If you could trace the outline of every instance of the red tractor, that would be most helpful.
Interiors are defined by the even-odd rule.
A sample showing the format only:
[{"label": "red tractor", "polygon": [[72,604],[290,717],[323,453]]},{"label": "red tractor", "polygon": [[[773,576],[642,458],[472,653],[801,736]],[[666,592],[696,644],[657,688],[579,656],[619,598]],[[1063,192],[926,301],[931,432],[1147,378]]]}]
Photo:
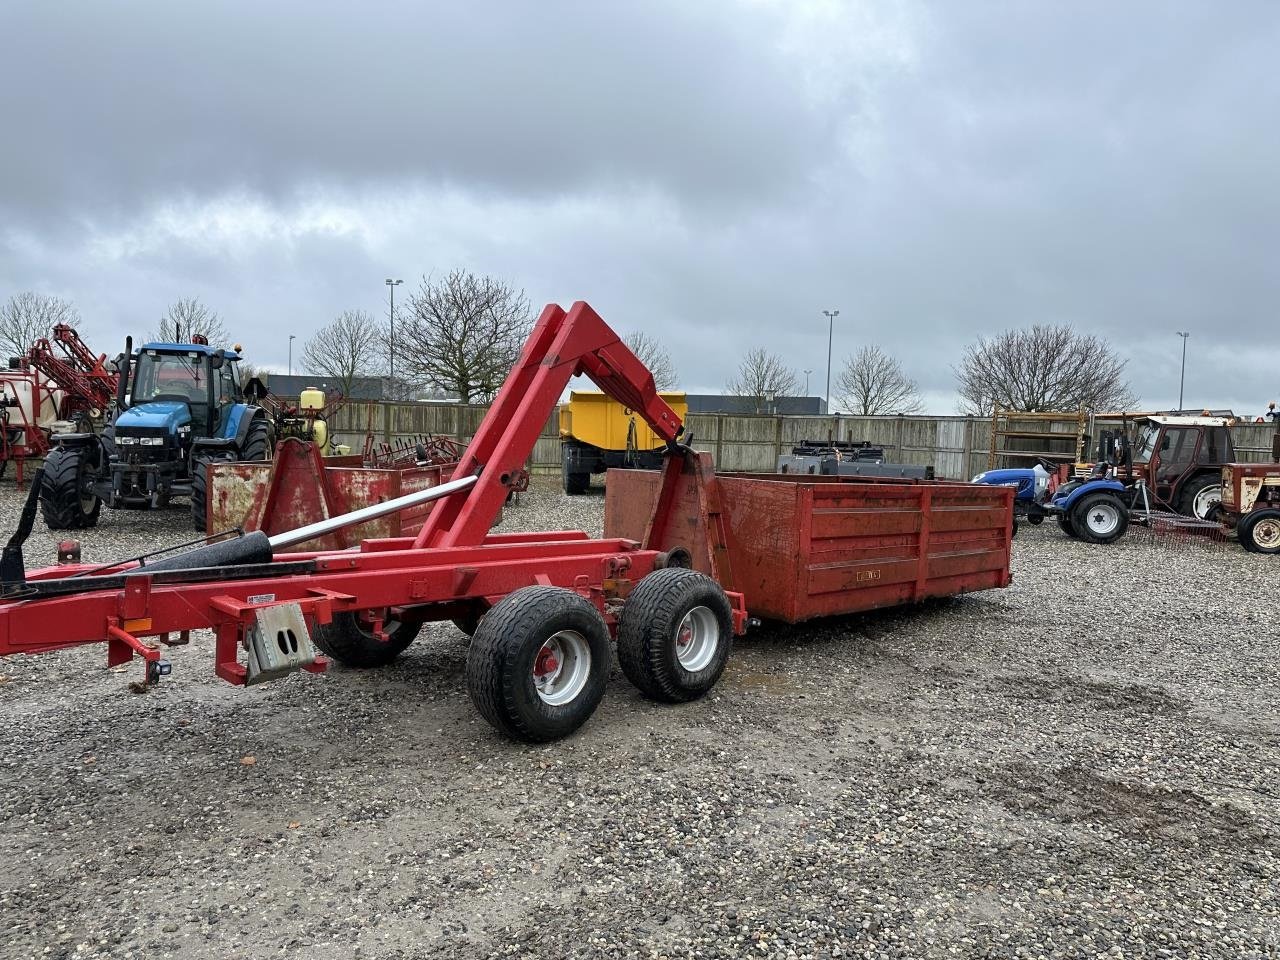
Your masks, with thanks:
[{"label": "red tractor", "polygon": [[1251,552],[1270,554],[1280,553],[1280,414],[1273,403],[1268,415],[1277,426],[1277,431],[1273,439],[1273,463],[1230,463],[1222,469],[1223,494],[1218,517],[1226,530],[1234,530],[1241,546]]}]

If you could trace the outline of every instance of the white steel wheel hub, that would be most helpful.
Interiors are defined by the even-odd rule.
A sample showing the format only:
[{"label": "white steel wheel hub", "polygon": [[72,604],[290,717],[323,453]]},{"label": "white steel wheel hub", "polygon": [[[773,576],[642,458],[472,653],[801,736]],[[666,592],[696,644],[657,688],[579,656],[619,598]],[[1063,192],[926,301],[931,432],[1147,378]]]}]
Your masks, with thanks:
[{"label": "white steel wheel hub", "polygon": [[1203,520],[1208,519],[1210,511],[1216,506],[1220,504],[1222,499],[1222,489],[1220,485],[1206,487],[1198,492],[1193,501],[1193,513],[1196,518]]},{"label": "white steel wheel hub", "polygon": [[591,666],[591,651],[587,640],[576,631],[565,630],[557,633],[544,642],[535,655],[532,670],[535,691],[542,701],[551,706],[560,706],[571,702],[579,696],[587,684]]},{"label": "white steel wheel hub", "polygon": [[1090,532],[1099,536],[1106,536],[1115,532],[1120,522],[1120,514],[1115,505],[1104,503],[1091,507],[1086,516],[1086,523]]},{"label": "white steel wheel hub", "polygon": [[683,617],[676,631],[675,642],[677,660],[682,668],[692,674],[706,668],[714,659],[720,643],[720,626],[714,613],[709,607],[699,605],[693,608]]},{"label": "white steel wheel hub", "polygon": [[1256,522],[1252,530],[1253,540],[1258,547],[1265,549],[1274,549],[1280,545],[1280,520],[1268,517]]}]

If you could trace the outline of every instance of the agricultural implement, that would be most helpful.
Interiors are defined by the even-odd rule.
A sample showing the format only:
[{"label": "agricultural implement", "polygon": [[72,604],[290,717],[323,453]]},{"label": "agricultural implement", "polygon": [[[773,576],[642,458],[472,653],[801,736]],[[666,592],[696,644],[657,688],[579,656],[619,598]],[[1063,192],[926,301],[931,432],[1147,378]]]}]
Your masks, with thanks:
[{"label": "agricultural implement", "polygon": [[24,480],[24,464],[27,459],[42,458],[49,452],[54,435],[79,431],[92,432],[92,421],[104,416],[116,394],[117,376],[108,368],[105,355],[94,355],[71,325],[58,324],[53,327],[52,338],[39,338],[23,356],[11,358],[8,370],[0,371],[0,475],[12,459],[16,464],[16,478],[20,487]]},{"label": "agricultural implement", "polygon": [[[109,666],[143,658],[146,683],[156,683],[170,668],[163,651],[201,628],[214,631],[214,672],[232,684],[253,684],[301,670],[322,671],[330,657],[355,668],[389,664],[408,646],[424,622],[450,620],[472,635],[466,670],[469,694],[482,716],[508,736],[532,742],[564,737],[585,722],[601,700],[609,673],[611,634],[625,675],[647,696],[667,703],[694,700],[715,686],[736,636],[746,630],[753,606],[760,615],[795,621],[1009,584],[1011,490],[953,484],[848,482],[844,478],[716,477],[708,457],[682,441],[683,423],[656,391],[650,373],[589,306],[579,301],[568,312],[553,304],[544,309],[519,359],[449,480],[437,486],[296,530],[229,536],[173,555],[85,565],[68,543],[66,565],[24,573],[21,551],[36,511],[31,499],[0,561],[0,654],[34,653],[105,641]],[[606,504],[613,529],[599,540],[580,532],[491,533],[491,526],[565,386],[581,374],[641,417],[667,447],[661,473],[616,472]],[[364,540],[357,551],[284,552],[291,547],[377,516],[428,503],[433,507],[415,536]]]}]

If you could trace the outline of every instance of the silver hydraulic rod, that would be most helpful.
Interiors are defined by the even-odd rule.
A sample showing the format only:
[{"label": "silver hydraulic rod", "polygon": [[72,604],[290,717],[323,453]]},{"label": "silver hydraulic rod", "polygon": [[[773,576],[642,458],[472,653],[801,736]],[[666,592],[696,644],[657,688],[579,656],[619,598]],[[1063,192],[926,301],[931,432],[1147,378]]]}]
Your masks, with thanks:
[{"label": "silver hydraulic rod", "polygon": [[467,476],[380,503],[361,508],[354,511],[271,536],[268,541],[273,550],[298,544],[349,526],[375,519],[410,507],[443,498],[470,488],[477,482],[478,476]]}]

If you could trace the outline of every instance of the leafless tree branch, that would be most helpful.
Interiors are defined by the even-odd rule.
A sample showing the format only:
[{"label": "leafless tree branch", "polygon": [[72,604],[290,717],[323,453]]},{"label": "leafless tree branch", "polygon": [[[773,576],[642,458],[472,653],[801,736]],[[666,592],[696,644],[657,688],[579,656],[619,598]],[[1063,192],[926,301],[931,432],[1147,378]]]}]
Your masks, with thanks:
[{"label": "leafless tree branch", "polygon": [[837,377],[836,386],[841,402],[849,411],[863,416],[919,413],[923,407],[916,383],[905,374],[899,362],[876,346],[866,345],[846,360]]},{"label": "leafless tree branch", "polygon": [[533,324],[532,308],[524,293],[497,279],[479,276],[457,268],[437,281],[424,276],[420,288],[408,298],[407,310],[399,314],[395,340],[397,374],[404,363],[405,375],[420,383],[455,391],[462,402],[491,402],[515,362]]},{"label": "leafless tree branch", "polygon": [[150,334],[149,340],[161,342],[193,342],[194,335],[202,335],[207,338],[209,344],[216,347],[227,345],[231,338],[217,313],[196,298],[181,298],[170,305],[166,314],[161,320],[158,327]]},{"label": "leafless tree branch", "polygon": [[797,390],[798,377],[795,371],[787,366],[775,355],[761,348],[752,348],[744,357],[735,376],[726,386],[727,391],[734,395],[753,399],[756,414],[767,411],[770,398],[793,394]]},{"label": "leafless tree branch", "polygon": [[1124,375],[1128,361],[1117,356],[1110,344],[1102,338],[1080,333],[1068,325],[1036,325],[1025,329],[1007,331],[990,340],[982,339],[968,346],[955,370],[961,413],[988,417],[995,406],[1018,411],[1118,410],[1131,407],[1137,402]]},{"label": "leafless tree branch", "polygon": [[381,376],[384,370],[386,332],[371,314],[359,310],[347,310],[313,335],[304,345],[302,356],[303,367],[307,372],[338,381],[344,396],[351,397],[352,383],[358,377]]},{"label": "leafless tree branch", "polygon": [[50,336],[54,325],[62,322],[75,328],[81,321],[80,314],[71,302],[55,297],[27,291],[10,297],[0,308],[0,347],[5,357],[25,355],[36,339]]}]

